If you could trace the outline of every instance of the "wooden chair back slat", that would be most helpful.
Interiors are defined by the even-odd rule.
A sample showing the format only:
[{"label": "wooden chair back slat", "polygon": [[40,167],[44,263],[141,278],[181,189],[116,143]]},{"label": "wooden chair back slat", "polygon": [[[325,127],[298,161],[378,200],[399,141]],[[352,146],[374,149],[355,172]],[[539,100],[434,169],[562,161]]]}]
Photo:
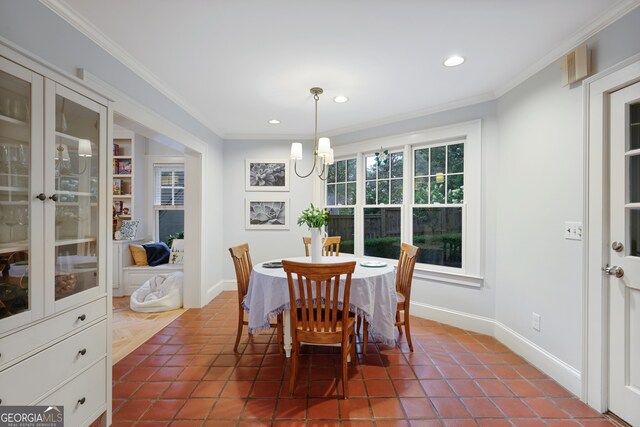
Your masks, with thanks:
[{"label": "wooden chair back slat", "polygon": [[252,272],[252,263],[249,251],[249,247],[247,243],[230,248],[229,249],[234,265],[237,283],[239,300],[242,301],[246,295],[248,291],[249,280]]},{"label": "wooden chair back slat", "polygon": [[[283,266],[288,277],[292,320],[292,327],[310,333],[334,333],[339,332],[339,323],[341,312],[339,308],[341,301],[344,312],[349,312],[351,277],[355,268],[355,262],[332,264],[320,264],[300,263],[283,260]],[[296,300],[299,299],[299,309],[294,317]],[[341,277],[344,277],[344,286],[341,290],[340,285]]]},{"label": "wooden chair back slat", "polygon": [[420,251],[420,248],[410,245],[406,243],[402,243],[396,274],[396,291],[402,294],[408,302],[410,296],[413,274],[418,255]]},{"label": "wooden chair back slat", "polygon": [[[339,256],[340,250],[341,236],[328,236],[323,241],[322,256]],[[303,237],[303,242],[305,246],[305,256],[310,256],[310,251],[311,237]]]}]

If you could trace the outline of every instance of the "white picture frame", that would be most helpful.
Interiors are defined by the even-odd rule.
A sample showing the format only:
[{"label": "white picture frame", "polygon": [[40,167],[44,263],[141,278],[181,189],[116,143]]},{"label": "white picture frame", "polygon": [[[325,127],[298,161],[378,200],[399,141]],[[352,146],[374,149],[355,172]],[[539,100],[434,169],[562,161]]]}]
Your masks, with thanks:
[{"label": "white picture frame", "polygon": [[169,260],[169,264],[183,264],[184,256],[184,239],[174,239],[172,242],[171,251]]},{"label": "white picture frame", "polygon": [[248,197],[245,200],[245,228],[249,230],[288,230],[290,219],[290,198],[275,196],[266,196]]},{"label": "white picture frame", "polygon": [[245,191],[289,191],[290,160],[286,159],[261,159],[259,160],[245,159]]}]

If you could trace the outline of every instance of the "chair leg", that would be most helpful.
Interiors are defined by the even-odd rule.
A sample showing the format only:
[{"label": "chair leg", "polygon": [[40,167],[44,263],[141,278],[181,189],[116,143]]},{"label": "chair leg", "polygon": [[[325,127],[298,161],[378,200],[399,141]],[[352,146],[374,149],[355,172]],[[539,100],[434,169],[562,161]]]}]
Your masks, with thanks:
[{"label": "chair leg", "polygon": [[284,315],[280,314],[277,317],[277,338],[279,349],[279,354],[284,354],[284,350],[283,346],[284,342],[283,335],[283,316]]},{"label": "chair leg", "polygon": [[402,331],[400,317],[400,310],[397,310],[396,313],[396,323],[399,334],[402,335]]},{"label": "chair leg", "polygon": [[363,355],[366,355],[368,342],[368,324],[367,320],[363,317],[363,339],[362,343],[363,347],[362,352]]},{"label": "chair leg", "polygon": [[350,350],[347,348],[347,344],[343,342],[342,357],[342,371],[343,395],[343,399],[348,399],[349,395],[348,388],[348,371],[347,356]]},{"label": "chair leg", "polygon": [[362,321],[362,316],[356,314],[356,320],[355,331],[355,335],[359,335],[361,325]]},{"label": "chair leg", "polygon": [[291,371],[290,376],[289,393],[292,394],[294,393],[295,386],[297,375],[298,366],[298,362],[299,344],[296,342],[293,343],[291,354]]},{"label": "chair leg", "polygon": [[413,352],[414,351],[412,343],[411,335],[410,330],[410,321],[409,310],[405,309],[403,314],[403,318],[406,337],[410,351]]},{"label": "chair leg", "polygon": [[237,352],[237,349],[239,344],[243,329],[244,319],[244,315],[243,308],[239,306],[239,312],[238,323],[237,334],[235,343],[234,348],[234,352]]}]

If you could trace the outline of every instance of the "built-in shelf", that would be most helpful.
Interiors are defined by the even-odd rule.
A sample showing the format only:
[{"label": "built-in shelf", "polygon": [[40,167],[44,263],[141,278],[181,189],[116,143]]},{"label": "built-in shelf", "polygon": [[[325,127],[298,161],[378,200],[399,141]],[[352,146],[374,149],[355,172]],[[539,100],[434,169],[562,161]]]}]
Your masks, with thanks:
[{"label": "built-in shelf", "polygon": [[98,240],[94,237],[86,237],[88,238],[66,239],[60,239],[56,240],[55,245],[56,247],[60,246],[78,244],[79,244],[95,242]]},{"label": "built-in shelf", "polygon": [[12,124],[20,126],[26,126],[27,122],[16,119],[12,117],[7,116],[0,114],[0,121],[2,121],[6,123]]}]

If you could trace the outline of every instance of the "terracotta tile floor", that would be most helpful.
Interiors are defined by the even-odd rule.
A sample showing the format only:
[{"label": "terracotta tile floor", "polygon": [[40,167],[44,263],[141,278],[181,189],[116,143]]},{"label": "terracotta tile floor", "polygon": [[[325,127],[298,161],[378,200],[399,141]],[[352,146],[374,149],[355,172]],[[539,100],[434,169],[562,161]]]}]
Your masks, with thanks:
[{"label": "terracotta tile floor", "polygon": [[367,356],[358,355],[360,363],[350,367],[349,378],[350,400],[340,399],[341,387],[337,381],[339,358],[332,347],[312,349],[302,356],[298,383],[293,397],[288,392],[288,362],[278,353],[273,332],[243,338],[239,354],[233,353],[237,316],[237,297],[235,292],[224,292],[203,309],[191,309],[113,367],[113,426],[318,426],[389,427],[393,426],[500,427],[505,426],[528,427],[617,426],[621,425],[585,405],[574,396],[493,338],[423,319],[412,318],[412,332],[415,353],[410,353],[403,338],[396,348],[369,342]]}]

